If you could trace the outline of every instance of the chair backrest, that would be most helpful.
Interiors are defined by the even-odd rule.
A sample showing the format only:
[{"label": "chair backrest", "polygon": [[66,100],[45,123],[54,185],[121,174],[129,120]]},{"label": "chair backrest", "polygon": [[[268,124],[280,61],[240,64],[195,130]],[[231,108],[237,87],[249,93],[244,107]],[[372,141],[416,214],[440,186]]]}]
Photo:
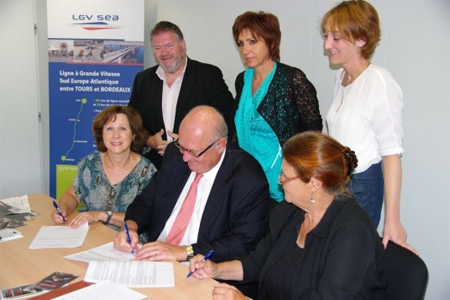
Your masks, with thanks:
[{"label": "chair backrest", "polygon": [[384,253],[383,262],[385,270],[385,277],[387,285],[386,294],[386,300],[397,300],[401,299],[416,300],[423,300],[425,295],[428,282],[428,272],[427,267],[423,260],[412,252],[405,248],[391,242],[390,241]]}]

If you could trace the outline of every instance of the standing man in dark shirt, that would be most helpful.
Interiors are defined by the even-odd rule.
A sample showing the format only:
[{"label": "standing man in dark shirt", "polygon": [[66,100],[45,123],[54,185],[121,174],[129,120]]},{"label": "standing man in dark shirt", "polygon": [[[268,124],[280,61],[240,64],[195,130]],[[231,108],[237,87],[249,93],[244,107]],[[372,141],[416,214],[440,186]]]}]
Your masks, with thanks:
[{"label": "standing man in dark shirt", "polygon": [[158,64],[137,74],[134,81],[132,94],[130,99],[129,106],[136,108],[141,114],[145,128],[150,134],[144,149],[143,154],[153,162],[158,169],[162,162],[162,156],[168,143],[177,139],[179,125],[186,114],[194,107],[200,105],[207,105],[215,107],[222,113],[228,125],[232,125],[234,114],[234,102],[233,97],[224,81],[222,73],[218,67],[192,60],[186,56],[186,43],[179,27],[171,22],[160,21],[152,30],[150,35],[154,56]]}]

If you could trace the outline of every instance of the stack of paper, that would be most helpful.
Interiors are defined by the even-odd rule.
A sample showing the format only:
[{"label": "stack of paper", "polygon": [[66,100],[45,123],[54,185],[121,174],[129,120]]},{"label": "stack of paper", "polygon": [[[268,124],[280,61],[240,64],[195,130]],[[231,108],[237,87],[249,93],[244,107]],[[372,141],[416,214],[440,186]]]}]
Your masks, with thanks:
[{"label": "stack of paper", "polygon": [[25,221],[31,220],[35,216],[39,214],[31,211],[30,206],[27,195],[23,195],[25,196],[7,198],[0,200],[0,229],[6,228],[16,228],[25,225]]},{"label": "stack of paper", "polygon": [[170,262],[161,262],[139,261],[133,260],[134,256],[130,253],[125,253],[114,249],[112,241],[101,246],[88,250],[65,256],[66,259],[76,260],[90,263],[84,279],[87,282],[97,283],[108,282],[136,288],[157,287],[175,287],[173,264]]}]

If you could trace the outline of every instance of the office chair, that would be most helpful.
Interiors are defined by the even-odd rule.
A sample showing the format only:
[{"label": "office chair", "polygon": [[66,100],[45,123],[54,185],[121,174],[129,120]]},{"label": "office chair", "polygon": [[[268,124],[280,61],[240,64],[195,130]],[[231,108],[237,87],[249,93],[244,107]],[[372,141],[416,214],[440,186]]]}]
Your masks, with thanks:
[{"label": "office chair", "polygon": [[427,266],[421,258],[410,251],[390,241],[384,253],[383,262],[385,269],[385,277],[387,285],[386,292],[386,300],[397,300],[401,299],[416,300],[423,300],[425,295],[428,282],[428,273]]}]

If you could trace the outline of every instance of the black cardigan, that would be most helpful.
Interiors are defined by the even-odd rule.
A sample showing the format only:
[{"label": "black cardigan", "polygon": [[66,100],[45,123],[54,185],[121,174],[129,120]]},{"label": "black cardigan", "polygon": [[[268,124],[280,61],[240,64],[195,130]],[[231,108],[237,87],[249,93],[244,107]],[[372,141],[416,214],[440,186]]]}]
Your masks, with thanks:
[{"label": "black cardigan", "polygon": [[[300,69],[296,68],[277,62],[277,68],[271,83],[265,96],[257,110],[270,126],[277,136],[282,147],[285,141],[295,134],[310,130],[318,131],[322,131],[323,125],[315,88]],[[237,76],[235,83],[237,103],[240,99],[244,83],[244,71]],[[235,128],[233,128],[234,133],[232,136],[237,140]]]}]

